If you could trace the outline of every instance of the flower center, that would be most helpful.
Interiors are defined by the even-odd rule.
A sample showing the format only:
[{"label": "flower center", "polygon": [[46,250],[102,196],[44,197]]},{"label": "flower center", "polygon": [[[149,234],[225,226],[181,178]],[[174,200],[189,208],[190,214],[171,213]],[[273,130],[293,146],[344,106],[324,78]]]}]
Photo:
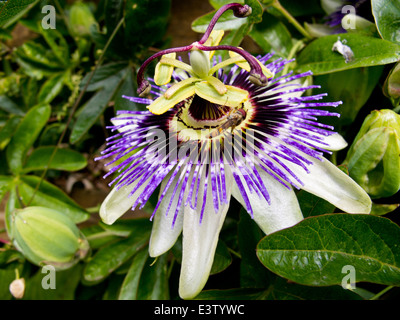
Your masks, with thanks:
[{"label": "flower center", "polygon": [[193,95],[185,101],[170,122],[170,130],[172,130],[179,133],[178,137],[179,141],[198,140],[207,140],[222,135],[226,130],[230,131],[246,121],[248,108],[251,104],[246,102],[234,108],[224,105],[215,104],[196,95]]},{"label": "flower center", "polygon": [[188,109],[187,111],[188,115],[188,119],[192,123],[205,127],[209,126],[212,127],[218,125],[226,116],[232,108],[222,105],[215,104],[196,95],[194,95],[188,103]]}]

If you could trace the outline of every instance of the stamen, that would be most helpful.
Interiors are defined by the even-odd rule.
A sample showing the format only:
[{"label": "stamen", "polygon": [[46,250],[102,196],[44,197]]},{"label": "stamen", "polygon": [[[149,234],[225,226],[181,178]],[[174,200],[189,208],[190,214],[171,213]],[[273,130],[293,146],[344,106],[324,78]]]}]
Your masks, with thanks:
[{"label": "stamen", "polygon": [[262,69],[256,58],[244,50],[236,47],[227,45],[209,46],[204,46],[199,43],[195,43],[197,49],[205,51],[223,50],[227,50],[232,51],[240,55],[249,63],[250,67],[250,75],[249,80],[253,83],[259,86],[265,86],[268,84],[268,80],[262,71]]}]

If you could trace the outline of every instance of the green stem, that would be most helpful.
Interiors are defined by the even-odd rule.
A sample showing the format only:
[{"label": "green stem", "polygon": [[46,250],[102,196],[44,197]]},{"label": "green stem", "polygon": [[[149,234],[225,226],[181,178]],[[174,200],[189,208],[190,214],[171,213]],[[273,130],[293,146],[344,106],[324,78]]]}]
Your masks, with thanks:
[{"label": "green stem", "polygon": [[40,180],[37,185],[30,200],[27,205],[28,207],[33,200],[47,172],[48,168],[61,144],[67,131],[77,108],[83,96],[87,89],[87,88],[97,69],[102,63],[106,52],[110,44],[118,31],[123,24],[124,20],[124,16],[115,28],[103,49],[103,50],[84,87],[80,93],[70,113],[66,123],[65,128],[61,134],[57,143],[56,147],[50,157],[46,167],[41,176]]},{"label": "green stem", "polygon": [[[287,58],[287,60],[290,60],[295,57],[296,53],[303,47],[304,43],[302,40],[300,40],[296,42],[291,49]],[[287,63],[284,68],[282,74],[287,74],[290,67],[291,63]]]},{"label": "green stem", "polygon": [[228,247],[228,251],[234,255],[241,259],[242,258],[240,254],[241,253],[239,253]]},{"label": "green stem", "polygon": [[173,269],[175,262],[176,259],[173,257],[171,261],[170,265],[167,272],[167,278],[169,279]]},{"label": "green stem", "polygon": [[400,111],[400,104],[394,108],[393,111],[397,113],[399,113]]},{"label": "green stem", "polygon": [[336,152],[332,152],[331,159],[330,159],[333,164],[336,165],[337,165],[337,152],[335,151]]},{"label": "green stem", "polygon": [[380,298],[381,296],[394,287],[395,286],[389,286],[387,287],[381,291],[371,298],[369,299],[372,300],[376,300]]},{"label": "green stem", "polygon": [[63,9],[58,0],[54,0],[54,3],[56,7],[58,12],[60,12],[61,17],[63,20],[70,34],[70,27],[68,19]]},{"label": "green stem", "polygon": [[93,207],[87,208],[86,207],[86,211],[90,213],[98,213],[100,209],[100,204]]},{"label": "green stem", "polygon": [[278,0],[275,0],[272,4],[272,6],[276,9],[283,15],[284,15],[287,20],[304,36],[308,39],[312,39],[312,37],[300,24],[284,7],[280,4]]}]

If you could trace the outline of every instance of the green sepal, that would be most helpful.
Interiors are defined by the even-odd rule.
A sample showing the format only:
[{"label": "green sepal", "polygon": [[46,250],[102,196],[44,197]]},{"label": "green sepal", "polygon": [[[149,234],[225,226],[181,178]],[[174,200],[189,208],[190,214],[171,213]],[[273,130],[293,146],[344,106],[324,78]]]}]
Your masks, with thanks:
[{"label": "green sepal", "polygon": [[[171,77],[174,69],[174,66],[164,63],[163,62],[161,58],[161,61],[156,65],[154,79],[155,83],[160,86],[163,85],[167,84],[171,81]],[[176,57],[176,53],[171,53],[163,56],[163,58],[166,57],[166,58],[175,59]]]}]

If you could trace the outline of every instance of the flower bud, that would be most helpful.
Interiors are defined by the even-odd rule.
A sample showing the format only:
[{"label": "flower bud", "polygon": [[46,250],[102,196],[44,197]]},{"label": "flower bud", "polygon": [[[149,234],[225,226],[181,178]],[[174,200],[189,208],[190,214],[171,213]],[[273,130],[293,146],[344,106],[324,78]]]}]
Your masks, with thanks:
[{"label": "flower bud", "polygon": [[66,269],[70,267],[81,259],[85,257],[89,249],[88,242],[73,221],[63,214],[57,211],[48,208],[40,207],[27,207],[16,212],[13,222],[14,244],[18,250],[22,252],[26,258],[34,264],[41,266],[48,264],[53,266],[59,270]]},{"label": "flower bud", "polygon": [[25,280],[24,278],[21,278],[13,280],[9,286],[9,290],[13,297],[19,299],[23,298],[25,291]]},{"label": "flower bud", "polygon": [[383,88],[383,92],[386,96],[394,101],[394,105],[397,105],[399,101],[400,97],[400,63],[397,63],[393,69],[390,72],[386,80],[385,81]]},{"label": "flower bud", "polygon": [[376,110],[367,116],[347,155],[346,159],[344,163],[348,166],[350,176],[362,187],[367,191],[372,198],[383,198],[391,196],[399,190],[400,186],[400,116],[391,110]]},{"label": "flower bud", "polygon": [[73,4],[70,9],[69,18],[70,23],[69,24],[71,28],[71,32],[74,36],[81,37],[85,37],[91,35],[90,29],[92,25],[97,23],[94,17],[87,4],[79,1]]}]

